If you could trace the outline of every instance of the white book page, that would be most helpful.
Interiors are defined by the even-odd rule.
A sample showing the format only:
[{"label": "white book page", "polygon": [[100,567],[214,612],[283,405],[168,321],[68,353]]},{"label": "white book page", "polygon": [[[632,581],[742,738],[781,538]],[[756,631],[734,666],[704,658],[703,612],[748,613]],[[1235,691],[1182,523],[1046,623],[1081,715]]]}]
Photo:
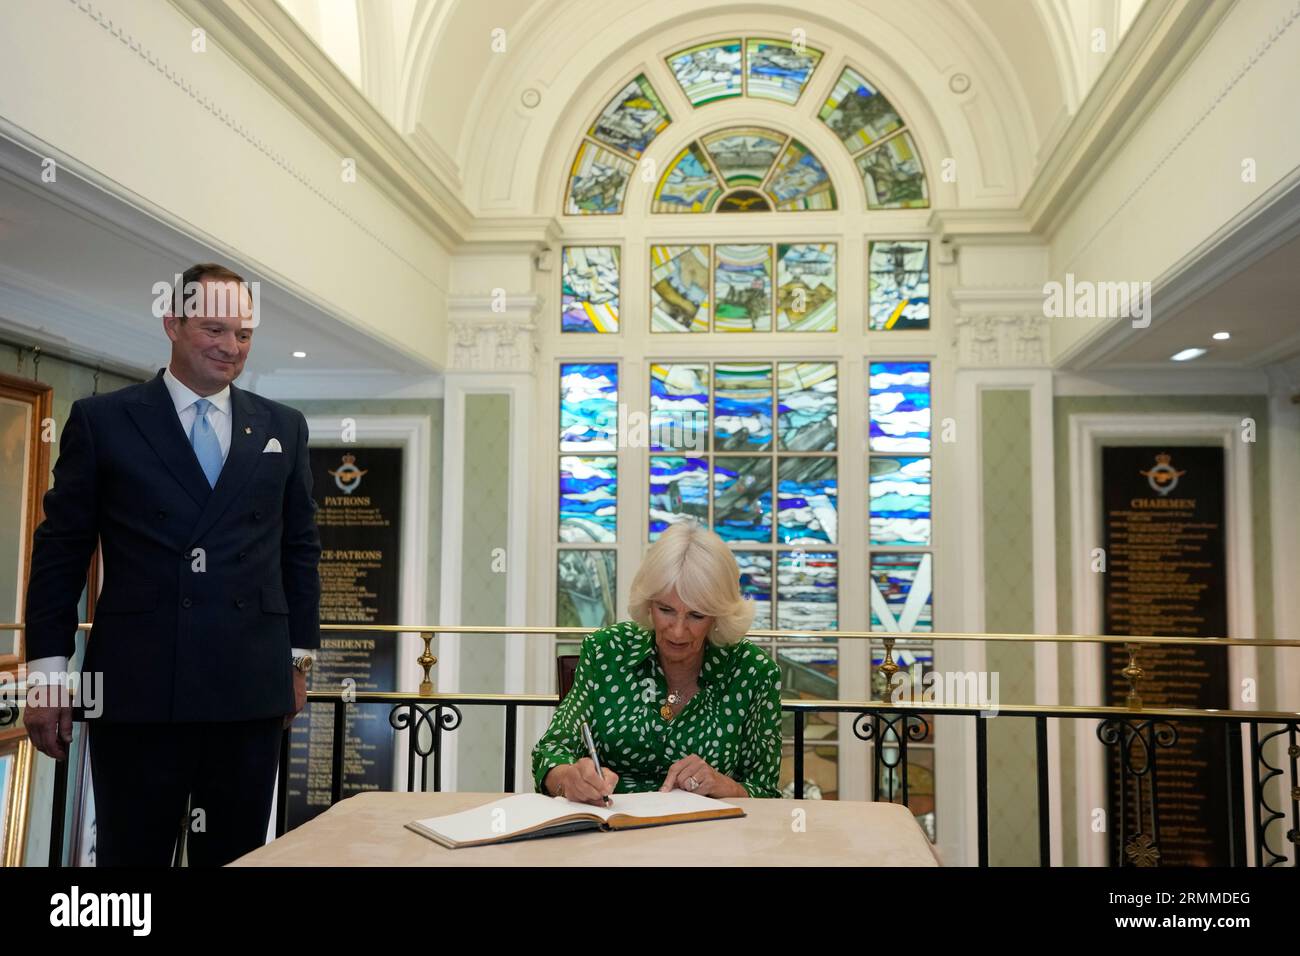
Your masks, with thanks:
[{"label": "white book page", "polygon": [[615,814],[637,817],[659,817],[703,812],[734,808],[734,805],[715,799],[681,790],[674,790],[666,792],[647,792],[612,795],[613,807],[607,810],[605,819]]},{"label": "white book page", "polygon": [[536,794],[518,794],[482,806],[448,815],[421,819],[416,822],[450,840],[460,843],[501,838],[537,827],[573,813],[590,813],[605,821],[613,811]]}]

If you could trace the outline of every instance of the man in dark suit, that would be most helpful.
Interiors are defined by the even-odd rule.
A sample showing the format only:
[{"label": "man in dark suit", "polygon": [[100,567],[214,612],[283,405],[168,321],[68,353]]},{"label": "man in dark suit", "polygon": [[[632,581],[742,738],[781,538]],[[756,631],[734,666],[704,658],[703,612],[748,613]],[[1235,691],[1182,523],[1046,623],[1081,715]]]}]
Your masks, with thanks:
[{"label": "man in dark suit", "polygon": [[[78,602],[97,541],[101,544],[104,576],[82,670],[80,698],[99,713],[87,722],[97,824],[96,851],[99,865],[168,865],[188,803],[188,861],[193,865],[222,865],[262,844],[267,832],[282,731],[304,705],[311,655],[319,645],[319,554],[305,417],[298,411],[233,386],[251,349],[256,298],[239,276],[215,264],[189,268],[162,324],[172,346],[170,365],[148,382],[76,401],[63,430],[53,485],[44,498],[45,521],[36,529],[26,605],[28,671],[57,681],[73,651]],[[24,722],[35,747],[62,760],[71,735],[71,711],[52,696],[30,702]]]}]

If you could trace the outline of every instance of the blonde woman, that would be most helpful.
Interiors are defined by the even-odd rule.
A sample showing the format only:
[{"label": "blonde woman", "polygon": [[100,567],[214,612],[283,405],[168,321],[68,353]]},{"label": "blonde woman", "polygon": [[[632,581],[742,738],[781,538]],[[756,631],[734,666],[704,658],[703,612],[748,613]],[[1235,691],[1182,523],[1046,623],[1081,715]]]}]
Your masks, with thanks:
[{"label": "blonde woman", "polygon": [[[744,637],[752,621],[753,607],[739,592],[739,568],[730,550],[717,535],[691,522],[673,524],[648,550],[631,587],[630,620],[592,632],[583,642],[574,682],[532,755],[537,791],[600,806],[611,793],[680,789],[712,797],[777,797],[781,755],[779,670],[770,657]],[[603,771],[598,776],[583,741],[582,722],[590,725]]]}]

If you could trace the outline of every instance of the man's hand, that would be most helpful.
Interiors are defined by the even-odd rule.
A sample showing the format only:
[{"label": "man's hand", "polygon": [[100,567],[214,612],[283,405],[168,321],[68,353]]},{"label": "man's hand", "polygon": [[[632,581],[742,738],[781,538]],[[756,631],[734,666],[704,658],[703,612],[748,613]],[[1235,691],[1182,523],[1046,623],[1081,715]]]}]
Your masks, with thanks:
[{"label": "man's hand", "polygon": [[307,699],[307,674],[291,666],[294,685],[295,705],[294,712],[285,716],[284,727],[288,728],[293,722],[297,715],[305,706]]},{"label": "man's hand", "polygon": [[67,759],[67,746],[72,740],[72,709],[68,702],[68,692],[65,687],[43,683],[29,687],[27,705],[24,716],[24,725],[29,738],[38,751],[57,760]]}]

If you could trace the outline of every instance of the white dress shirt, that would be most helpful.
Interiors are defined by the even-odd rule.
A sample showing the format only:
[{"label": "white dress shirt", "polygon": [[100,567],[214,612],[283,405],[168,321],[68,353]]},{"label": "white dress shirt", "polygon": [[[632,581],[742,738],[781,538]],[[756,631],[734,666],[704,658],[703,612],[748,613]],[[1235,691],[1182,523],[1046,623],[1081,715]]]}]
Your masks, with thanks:
[{"label": "white dress shirt", "polygon": [[[163,379],[173,403],[187,441],[197,417],[196,401],[205,397],[211,404],[206,416],[218,439],[224,465],[231,445],[232,427],[231,390],[229,385],[213,395],[200,396],[179,380],[168,367],[163,374]],[[61,656],[51,656],[28,662],[27,673],[46,675],[47,682],[62,686],[66,684],[66,673],[68,666],[68,658]],[[308,649],[292,648],[293,656],[304,656],[312,654]]]}]

